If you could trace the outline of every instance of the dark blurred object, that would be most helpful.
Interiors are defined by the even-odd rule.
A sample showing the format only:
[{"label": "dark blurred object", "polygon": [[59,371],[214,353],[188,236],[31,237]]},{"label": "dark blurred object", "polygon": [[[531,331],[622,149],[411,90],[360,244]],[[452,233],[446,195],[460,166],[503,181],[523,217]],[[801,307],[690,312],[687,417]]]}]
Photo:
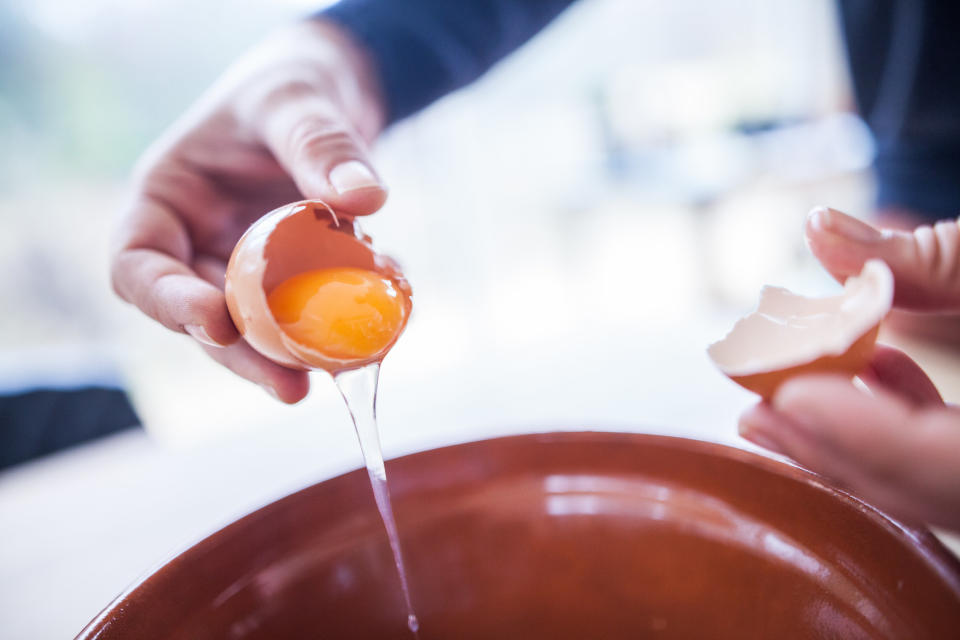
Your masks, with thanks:
[{"label": "dark blurred object", "polygon": [[960,4],[935,0],[841,0],[839,6],[858,107],[875,136],[877,145],[876,168],[878,183],[878,208],[902,208],[921,213],[930,221],[960,214],[960,40],[956,37],[960,22]]},{"label": "dark blurred object", "polygon": [[346,28],[366,48],[372,59],[383,90],[388,123],[393,123],[418,111],[442,96],[474,81],[501,59],[529,40],[575,0],[460,0],[456,2],[445,0],[419,0],[400,2],[389,0],[351,0],[337,3],[316,16]]},{"label": "dark blurred object", "polygon": [[86,387],[75,389],[37,389],[0,396],[0,469],[14,465],[100,437],[139,425],[139,420],[125,392],[119,389],[102,387]]}]

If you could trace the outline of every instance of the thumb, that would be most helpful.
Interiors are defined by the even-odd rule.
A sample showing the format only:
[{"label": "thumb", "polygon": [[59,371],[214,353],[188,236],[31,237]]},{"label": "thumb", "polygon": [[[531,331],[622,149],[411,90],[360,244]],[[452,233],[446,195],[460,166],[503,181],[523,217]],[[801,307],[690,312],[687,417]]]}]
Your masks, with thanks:
[{"label": "thumb", "polygon": [[880,258],[886,262],[894,274],[895,284],[894,304],[907,309],[930,311],[960,311],[960,227],[955,220],[942,221],[933,226],[921,226],[911,232],[885,229],[881,230],[836,210],[823,207],[812,210],[807,219],[806,234],[812,252],[829,272],[841,282],[848,276],[858,273],[869,258]]},{"label": "thumb", "polygon": [[261,129],[265,144],[291,176],[304,197],[323,200],[339,211],[355,215],[362,215],[376,212],[386,200],[388,191],[372,167],[364,140],[336,105],[321,95],[301,95],[282,101],[275,101],[271,109],[263,117]]},{"label": "thumb", "polygon": [[787,455],[806,467],[832,478],[872,502],[901,516],[954,528],[960,527],[960,468],[956,462],[956,452],[960,446],[960,413],[946,408],[918,409],[905,399],[877,388],[871,395],[861,392],[848,380],[834,376],[798,377],[781,385],[771,403],[758,404],[741,417],[740,433],[749,440]]}]

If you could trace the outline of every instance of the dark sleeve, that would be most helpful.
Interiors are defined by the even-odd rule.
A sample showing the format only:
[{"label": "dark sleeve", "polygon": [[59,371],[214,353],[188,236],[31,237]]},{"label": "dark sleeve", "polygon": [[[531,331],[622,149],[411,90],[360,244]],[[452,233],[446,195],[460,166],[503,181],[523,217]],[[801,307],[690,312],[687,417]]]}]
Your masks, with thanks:
[{"label": "dark sleeve", "polygon": [[531,38],[574,0],[344,0],[316,16],[342,25],[367,48],[377,66],[387,105],[388,122],[392,123],[419,110],[438,98],[476,79],[499,60]]},{"label": "dark sleeve", "polygon": [[934,219],[960,216],[960,2],[939,0],[840,0],[840,13],[858,106],[877,142],[876,170],[879,206],[908,208]]}]

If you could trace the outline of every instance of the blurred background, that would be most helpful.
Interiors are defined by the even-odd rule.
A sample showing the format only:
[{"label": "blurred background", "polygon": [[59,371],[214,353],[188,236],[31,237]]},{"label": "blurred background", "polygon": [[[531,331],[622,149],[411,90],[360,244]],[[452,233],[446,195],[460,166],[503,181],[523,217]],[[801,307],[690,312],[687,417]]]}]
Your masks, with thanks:
[{"label": "blurred background", "polygon": [[[829,0],[582,0],[538,37],[475,84],[389,130],[375,151],[379,169],[392,190],[388,205],[364,225],[384,251],[398,258],[415,290],[414,319],[382,369],[379,416],[387,456],[480,437],[546,429],[626,429],[683,435],[748,446],[736,437],[736,416],[751,398],[711,368],[704,349],[754,304],[760,285],[772,282],[814,295],[838,289],[810,258],[801,239],[805,213],[824,203],[862,216],[871,213],[873,140],[853,109],[833,2]],[[114,298],[107,277],[112,220],[123,204],[126,177],[137,156],[238,54],[273,28],[331,3],[300,0],[234,4],[217,0],[7,0],[0,13],[0,394],[95,388],[112,390],[135,411],[118,434],[0,471],[0,637],[69,638],[136,577],[206,533],[280,495],[361,464],[348,417],[329,379],[317,375],[309,399],[287,408],[214,364],[185,336],[171,334]],[[918,345],[913,350],[951,398],[950,365]]]}]

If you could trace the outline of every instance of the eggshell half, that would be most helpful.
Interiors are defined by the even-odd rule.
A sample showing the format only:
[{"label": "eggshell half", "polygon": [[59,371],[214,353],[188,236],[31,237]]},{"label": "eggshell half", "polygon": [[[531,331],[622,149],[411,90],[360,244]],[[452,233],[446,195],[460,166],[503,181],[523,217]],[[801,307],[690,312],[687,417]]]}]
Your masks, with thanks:
[{"label": "eggshell half", "polygon": [[261,354],[278,364],[297,369],[321,368],[332,372],[380,361],[402,332],[403,326],[393,340],[380,351],[363,360],[341,360],[332,358],[292,340],[280,328],[269,308],[267,296],[280,283],[297,274],[310,270],[337,267],[353,267],[374,271],[393,281],[404,298],[404,327],[412,306],[410,287],[394,260],[375,252],[369,236],[364,235],[352,218],[336,214],[326,203],[317,200],[292,203],[271,211],[251,226],[238,242],[231,256],[226,273],[225,296],[232,319],[248,343]]},{"label": "eggshell half", "polygon": [[726,337],[709,347],[708,354],[721,371],[742,386],[768,399],[785,380],[801,374],[834,372],[854,376],[864,369],[872,356],[881,321],[891,309],[893,296],[893,276],[886,264],[879,260],[869,260],[858,276],[848,278],[840,295],[826,298],[807,298],[778,287],[764,287],[756,311],[738,321]]}]

